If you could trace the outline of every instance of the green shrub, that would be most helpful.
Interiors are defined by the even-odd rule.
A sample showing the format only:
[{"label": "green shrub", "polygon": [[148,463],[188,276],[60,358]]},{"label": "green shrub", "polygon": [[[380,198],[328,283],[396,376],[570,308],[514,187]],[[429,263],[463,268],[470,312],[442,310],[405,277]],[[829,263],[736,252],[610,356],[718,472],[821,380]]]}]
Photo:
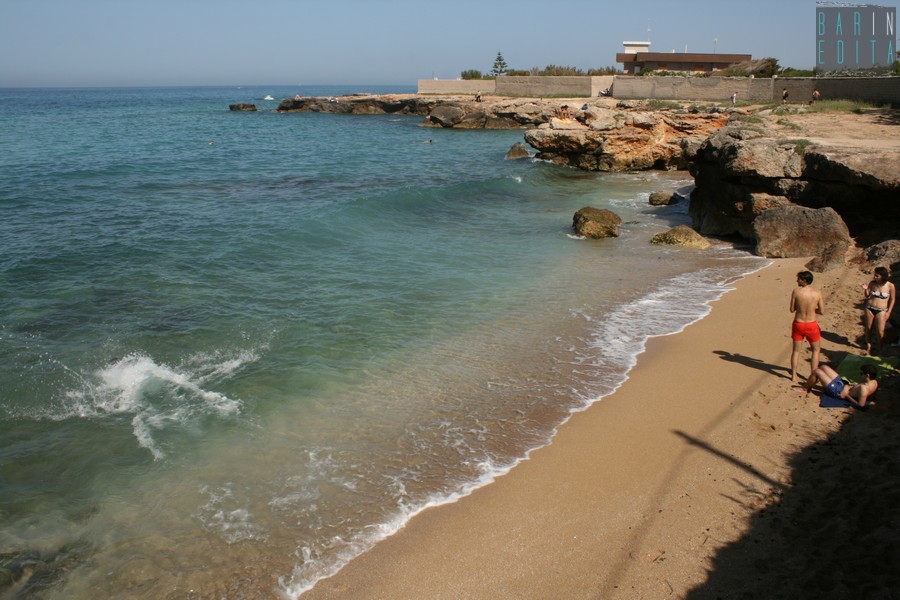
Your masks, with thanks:
[{"label": "green shrub", "polygon": [[789,144],[793,144],[795,153],[802,156],[805,152],[807,148],[814,144],[810,140],[804,139],[790,139],[786,140],[779,140],[779,143]]},{"label": "green shrub", "polygon": [[473,69],[468,70],[461,71],[461,78],[464,80],[471,80],[482,79],[483,75],[481,71]]},{"label": "green shrub", "polygon": [[681,109],[683,108],[682,104],[677,102],[665,100],[657,99],[649,99],[647,102],[647,107],[653,110],[676,109]]},{"label": "green shrub", "polygon": [[802,129],[802,127],[784,118],[777,119],[778,124],[785,126],[792,129],[798,130]]},{"label": "green shrub", "polygon": [[575,67],[554,65],[551,64],[546,66],[541,72],[540,75],[547,76],[581,76],[585,75],[585,72]]}]

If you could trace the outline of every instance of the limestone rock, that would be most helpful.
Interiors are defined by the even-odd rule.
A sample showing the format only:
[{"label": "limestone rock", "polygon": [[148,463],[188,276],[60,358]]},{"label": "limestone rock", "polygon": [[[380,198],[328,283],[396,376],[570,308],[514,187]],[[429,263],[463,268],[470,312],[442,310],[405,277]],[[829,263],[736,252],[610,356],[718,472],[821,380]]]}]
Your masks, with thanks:
[{"label": "limestone rock", "polygon": [[724,115],[680,113],[664,114],[649,111],[625,112],[595,106],[579,115],[577,120],[550,120],[550,127],[526,130],[525,141],[538,151],[538,158],[591,171],[628,171],[652,169],[677,169],[686,167],[700,146],[698,140],[726,124],[728,118]]},{"label": "limestone rock", "polygon": [[805,268],[813,272],[824,272],[842,266],[846,261],[847,254],[849,247],[839,242],[835,242],[825,247],[820,255],[813,258],[805,264]]},{"label": "limestone rock", "polygon": [[455,106],[438,106],[428,115],[428,119],[432,122],[446,128],[451,127],[461,122],[466,113],[463,109]]},{"label": "limestone rock", "polygon": [[756,253],[767,258],[786,258],[810,256],[829,256],[829,263],[834,263],[839,255],[841,263],[852,243],[847,226],[832,208],[813,209],[794,205],[782,205],[762,212],[753,220],[753,231],[757,242]]},{"label": "limestone rock", "polygon": [[229,104],[229,109],[232,111],[257,111],[257,108],[255,104],[241,103]]},{"label": "limestone rock", "polygon": [[506,159],[517,159],[528,158],[530,155],[528,151],[526,146],[521,142],[516,142],[509,150],[506,155]]},{"label": "limestone rock", "polygon": [[597,239],[611,237],[619,237],[618,225],[622,223],[622,219],[614,213],[606,209],[599,209],[591,207],[584,207],[576,212],[573,218],[573,228],[577,235],[585,237]]},{"label": "limestone rock", "polygon": [[649,204],[653,206],[662,206],[675,204],[683,200],[683,196],[682,196],[676,192],[667,190],[663,190],[661,191],[656,191],[650,194],[649,200]]},{"label": "limestone rock", "polygon": [[890,239],[866,248],[865,253],[866,258],[876,266],[884,266],[890,270],[896,270],[900,269],[900,240]]},{"label": "limestone rock", "polygon": [[755,240],[753,220],[774,206],[794,204],[811,208],[831,207],[838,213],[854,238],[863,245],[893,237],[900,231],[900,175],[900,150],[882,147],[844,149],[811,145],[780,139],[767,128],[765,121],[750,123],[734,122],[712,134],[702,146],[690,168],[696,184],[689,209],[694,228],[704,235],[736,235]]},{"label": "limestone rock", "polygon": [[651,240],[651,244],[669,245],[688,248],[705,249],[711,245],[709,241],[687,225],[679,225],[667,231],[656,235]]}]

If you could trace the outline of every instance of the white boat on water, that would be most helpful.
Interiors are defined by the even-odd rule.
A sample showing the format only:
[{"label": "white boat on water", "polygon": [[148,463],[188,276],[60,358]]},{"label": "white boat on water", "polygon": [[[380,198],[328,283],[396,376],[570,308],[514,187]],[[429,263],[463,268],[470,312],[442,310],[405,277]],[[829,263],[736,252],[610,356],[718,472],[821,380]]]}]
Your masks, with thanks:
[{"label": "white boat on water", "polygon": [[268,101],[275,100],[275,98],[274,97],[270,95],[266,95],[263,99]]}]

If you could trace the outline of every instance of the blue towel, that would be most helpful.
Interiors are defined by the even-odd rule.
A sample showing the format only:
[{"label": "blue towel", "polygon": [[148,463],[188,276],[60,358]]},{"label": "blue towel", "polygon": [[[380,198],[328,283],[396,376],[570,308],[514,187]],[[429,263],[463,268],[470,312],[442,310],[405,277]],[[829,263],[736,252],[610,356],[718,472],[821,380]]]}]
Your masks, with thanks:
[{"label": "blue towel", "polygon": [[825,408],[845,408],[853,406],[851,402],[841,399],[830,396],[826,394],[822,394],[820,397],[820,402],[819,406]]}]

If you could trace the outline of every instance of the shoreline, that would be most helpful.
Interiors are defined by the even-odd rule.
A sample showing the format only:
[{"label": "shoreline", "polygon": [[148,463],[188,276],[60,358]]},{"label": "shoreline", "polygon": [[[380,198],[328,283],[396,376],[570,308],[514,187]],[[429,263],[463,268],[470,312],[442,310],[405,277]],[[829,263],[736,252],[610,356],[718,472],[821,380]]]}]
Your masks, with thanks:
[{"label": "shoreline", "polygon": [[[791,458],[802,449],[837,433],[850,412],[820,409],[812,397],[801,399],[790,390],[787,298],[805,259],[780,260],[733,283],[734,289],[713,303],[710,314],[676,334],[651,339],[628,379],[613,394],[572,417],[560,428],[551,444],[537,450],[511,472],[457,502],[423,511],[400,530],[301,596],[305,598],[414,598],[418,597],[543,598],[564,595],[570,598],[684,597],[706,581],[720,551],[741,540],[758,511],[772,510],[792,488]],[[817,276],[828,301],[847,303],[839,297],[855,285],[855,269],[849,267]],[[859,313],[836,305],[822,321],[824,331],[849,326]],[[823,342],[823,357],[827,360],[835,343]]]}]

